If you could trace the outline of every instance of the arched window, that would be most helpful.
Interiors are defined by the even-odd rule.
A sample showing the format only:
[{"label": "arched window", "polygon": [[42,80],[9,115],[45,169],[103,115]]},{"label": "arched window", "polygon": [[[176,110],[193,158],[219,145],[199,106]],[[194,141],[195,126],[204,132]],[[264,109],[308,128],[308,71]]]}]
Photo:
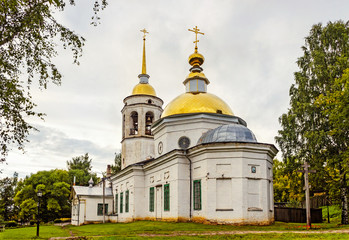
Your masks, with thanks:
[{"label": "arched window", "polygon": [[146,124],[145,125],[145,134],[147,135],[151,135],[151,126],[153,122],[154,118],[154,114],[151,112],[147,112],[145,116],[145,120]]},{"label": "arched window", "polygon": [[131,117],[130,121],[131,119],[130,131],[130,135],[137,135],[138,133],[138,114],[137,112],[133,112],[131,113]]}]

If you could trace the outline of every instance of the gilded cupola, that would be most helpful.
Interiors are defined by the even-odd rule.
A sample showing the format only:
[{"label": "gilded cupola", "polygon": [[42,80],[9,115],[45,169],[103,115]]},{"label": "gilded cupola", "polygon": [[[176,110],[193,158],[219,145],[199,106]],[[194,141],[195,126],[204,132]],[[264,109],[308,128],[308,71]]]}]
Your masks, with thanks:
[{"label": "gilded cupola", "polygon": [[145,30],[147,29],[144,29],[140,31],[143,32],[143,49],[142,68],[142,73],[138,75],[139,79],[139,84],[138,84],[133,88],[132,95],[147,95],[156,96],[156,93],[154,89],[149,83],[149,77],[150,77],[146,72],[146,59],[145,46],[146,34],[149,33]]},{"label": "gilded cupola", "polygon": [[213,113],[229,115],[234,115],[232,111],[228,105],[221,99],[219,97],[209,93],[207,93],[207,86],[210,82],[205,75],[201,66],[205,60],[204,56],[198,52],[197,44],[199,41],[197,38],[198,34],[205,35],[196,27],[188,30],[195,33],[195,47],[194,52],[189,57],[188,61],[191,66],[189,74],[183,83],[185,85],[186,91],[185,93],[180,95],[173,100],[167,105],[162,114],[161,117],[162,118],[173,115],[181,114],[196,113]]}]

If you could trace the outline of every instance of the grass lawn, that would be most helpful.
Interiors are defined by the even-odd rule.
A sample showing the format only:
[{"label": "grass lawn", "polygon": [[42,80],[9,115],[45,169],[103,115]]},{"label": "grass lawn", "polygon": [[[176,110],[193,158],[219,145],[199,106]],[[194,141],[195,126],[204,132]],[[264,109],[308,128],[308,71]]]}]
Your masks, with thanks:
[{"label": "grass lawn", "polygon": [[[165,237],[171,240],[186,240],[199,239],[226,240],[230,239],[237,240],[265,240],[270,239],[291,240],[289,239],[296,240],[332,240],[349,239],[348,234],[277,234],[272,233],[268,234],[256,234],[234,235],[227,235],[205,236],[183,236]],[[139,238],[141,237],[122,237],[116,236],[118,237],[110,237],[94,238],[92,239],[105,240],[132,240],[136,239],[149,240],[157,240],[164,239],[164,237],[150,237],[152,238],[145,237]]]},{"label": "grass lawn", "polygon": [[[275,224],[268,226],[244,226],[222,225],[209,225],[194,223],[181,223],[163,222],[141,221],[136,221],[138,222],[112,224],[114,223],[100,224],[87,225],[76,227],[78,226],[67,226],[71,231],[77,235],[91,236],[98,235],[95,233],[104,233],[112,235],[124,235],[130,236],[140,234],[154,233],[159,234],[171,234],[175,232],[199,232],[222,231],[298,231],[305,231],[306,229],[305,224],[276,222]],[[349,226],[338,226],[338,223],[323,223],[319,224],[314,224],[314,231],[336,229],[349,229]]]},{"label": "grass lawn", "polygon": [[[130,223],[117,223],[95,224],[79,226],[74,226],[68,225],[63,228],[59,226],[40,226],[40,239],[48,239],[51,237],[66,237],[70,236],[70,231],[75,236],[88,236],[88,239],[110,240],[119,239],[162,239],[166,238],[177,239],[243,239],[249,240],[254,239],[314,239],[318,240],[325,239],[349,239],[349,234],[341,233],[323,233],[319,234],[313,233],[307,233],[310,231],[305,230],[304,224],[292,223],[287,223],[277,222],[270,226],[243,226],[221,225],[209,225],[194,223],[180,223],[164,222],[138,221]],[[0,233],[0,239],[35,239],[36,231],[36,227],[25,227],[27,228],[7,229],[2,233]],[[319,224],[315,224],[314,232],[325,230],[349,229],[349,226],[340,226],[336,223],[327,224],[326,222]],[[264,231],[261,233],[254,233],[227,235],[213,235],[217,232],[229,232],[231,231]],[[275,233],[271,231],[296,231],[300,233]],[[204,235],[195,236],[195,234],[206,234]]]},{"label": "grass lawn", "polygon": [[69,231],[59,226],[40,226],[39,232],[40,237],[36,238],[36,229],[38,228],[31,226],[33,227],[28,227],[11,229],[7,229],[3,232],[0,232],[0,239],[7,239],[27,239],[25,240],[31,239],[47,239],[51,237],[59,236],[66,237],[70,236]]}]

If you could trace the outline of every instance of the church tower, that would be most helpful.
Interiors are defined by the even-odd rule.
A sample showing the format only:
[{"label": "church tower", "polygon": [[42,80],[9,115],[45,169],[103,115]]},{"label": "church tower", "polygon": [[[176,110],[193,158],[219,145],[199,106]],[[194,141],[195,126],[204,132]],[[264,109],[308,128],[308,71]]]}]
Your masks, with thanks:
[{"label": "church tower", "polygon": [[138,74],[139,82],[133,89],[132,94],[123,100],[124,106],[122,110],[122,150],[121,169],[123,169],[129,165],[152,158],[154,155],[154,138],[151,129],[152,123],[159,119],[163,111],[162,107],[163,103],[162,99],[158,98],[154,89],[149,83],[149,76],[146,71],[146,66],[145,43],[147,31],[143,29],[143,47],[142,70],[141,74]]}]

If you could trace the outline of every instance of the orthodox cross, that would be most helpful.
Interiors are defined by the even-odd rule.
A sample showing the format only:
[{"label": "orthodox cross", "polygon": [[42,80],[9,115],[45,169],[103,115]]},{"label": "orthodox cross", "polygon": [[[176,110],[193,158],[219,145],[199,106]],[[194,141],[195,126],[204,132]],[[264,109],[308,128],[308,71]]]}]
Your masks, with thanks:
[{"label": "orthodox cross", "polygon": [[146,32],[148,31],[144,28],[144,29],[139,31],[143,32],[144,36],[143,34],[143,53],[142,68],[142,74],[146,74],[146,59],[145,50],[145,46],[146,34],[149,34],[149,32]]},{"label": "orthodox cross", "polygon": [[194,27],[196,28],[191,29],[188,29],[188,31],[191,31],[195,33],[195,41],[192,43],[195,43],[195,51],[197,51],[197,43],[200,41],[197,39],[197,35],[200,34],[204,35],[205,34],[199,31],[201,30],[197,28],[197,26]]},{"label": "orthodox cross", "polygon": [[306,215],[307,225],[307,229],[311,228],[311,216],[310,195],[310,191],[311,185],[309,185],[309,173],[314,173],[317,171],[315,170],[311,170],[309,169],[310,165],[305,161],[303,165],[301,166],[305,169],[303,170],[298,170],[298,172],[300,172],[304,173],[305,184],[304,191],[305,189],[306,201]]},{"label": "orthodox cross", "polygon": [[149,32],[146,32],[148,31],[144,28],[144,29],[139,31],[143,32],[144,36],[143,34],[143,38],[145,41],[146,34],[149,34]]}]

